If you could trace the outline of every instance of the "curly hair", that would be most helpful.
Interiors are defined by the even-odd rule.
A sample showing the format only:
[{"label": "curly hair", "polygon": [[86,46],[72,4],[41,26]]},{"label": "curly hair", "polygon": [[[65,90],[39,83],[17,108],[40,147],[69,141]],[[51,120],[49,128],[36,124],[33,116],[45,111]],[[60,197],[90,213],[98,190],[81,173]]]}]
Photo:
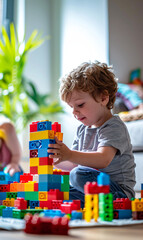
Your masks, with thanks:
[{"label": "curly hair", "polygon": [[62,100],[66,102],[69,95],[70,94],[71,94],[73,90],[79,90],[84,92],[88,92],[94,99],[97,102],[96,98],[99,94],[103,93],[105,95],[109,95],[109,101],[107,105],[107,109],[112,109],[114,104],[117,90],[117,79],[116,79],[111,66],[107,66],[107,64],[96,61],[97,62],[85,62],[80,65],[75,69],[74,69],[68,74],[60,79],[60,95]]}]

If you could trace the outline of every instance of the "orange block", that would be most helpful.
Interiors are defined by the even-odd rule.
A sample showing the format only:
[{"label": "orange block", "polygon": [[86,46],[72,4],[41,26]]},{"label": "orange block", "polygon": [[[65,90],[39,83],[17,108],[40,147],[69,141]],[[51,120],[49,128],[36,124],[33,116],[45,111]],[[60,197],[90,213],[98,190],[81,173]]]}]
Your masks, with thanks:
[{"label": "orange block", "polygon": [[16,182],[14,182],[10,184],[10,192],[17,192],[18,190],[18,183]]}]

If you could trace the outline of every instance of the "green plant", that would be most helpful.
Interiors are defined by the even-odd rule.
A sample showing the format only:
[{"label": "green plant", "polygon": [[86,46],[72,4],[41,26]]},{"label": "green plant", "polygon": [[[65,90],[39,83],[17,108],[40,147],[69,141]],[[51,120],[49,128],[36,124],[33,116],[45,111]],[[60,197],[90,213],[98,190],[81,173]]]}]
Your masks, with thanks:
[{"label": "green plant", "polygon": [[26,126],[29,121],[36,119],[41,116],[44,117],[60,112],[64,112],[61,106],[58,101],[52,102],[50,94],[40,94],[34,84],[23,76],[23,72],[25,65],[27,61],[27,56],[29,52],[38,47],[46,40],[41,38],[41,34],[38,34],[37,30],[34,30],[29,38],[24,45],[24,40],[20,42],[14,28],[13,22],[10,26],[10,38],[9,38],[5,28],[2,26],[2,38],[0,41],[0,114],[2,114],[9,118],[15,125],[17,130],[22,130]]}]

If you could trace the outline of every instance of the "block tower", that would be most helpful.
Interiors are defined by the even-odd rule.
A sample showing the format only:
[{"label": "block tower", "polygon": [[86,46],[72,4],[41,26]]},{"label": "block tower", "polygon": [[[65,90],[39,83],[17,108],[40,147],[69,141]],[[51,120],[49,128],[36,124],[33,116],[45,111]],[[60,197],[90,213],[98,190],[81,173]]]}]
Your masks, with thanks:
[{"label": "block tower", "polygon": [[[35,200],[39,201],[39,207],[46,207],[51,208],[51,200],[69,200],[69,172],[61,171],[62,170],[53,169],[53,159],[49,158],[48,147],[49,144],[55,144],[55,135],[57,136],[58,140],[63,141],[63,133],[61,133],[61,125],[56,122],[53,124],[49,120],[43,121],[33,122],[30,125],[30,139],[29,144],[30,166],[30,174],[35,176],[37,175],[40,179],[36,182],[32,181],[33,189],[31,189],[33,193],[26,198],[26,200]],[[29,183],[30,186],[30,182]]]}]

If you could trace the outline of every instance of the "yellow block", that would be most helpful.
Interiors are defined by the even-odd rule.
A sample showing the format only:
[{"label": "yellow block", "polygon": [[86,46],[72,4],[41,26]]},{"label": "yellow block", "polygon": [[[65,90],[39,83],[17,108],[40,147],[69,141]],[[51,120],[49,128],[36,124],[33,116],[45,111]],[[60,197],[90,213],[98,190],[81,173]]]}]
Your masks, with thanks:
[{"label": "yellow block", "polygon": [[14,203],[15,199],[14,198],[8,199],[10,198],[6,198],[6,200],[3,200],[3,205],[9,207],[14,207]]},{"label": "yellow block", "polygon": [[39,166],[39,158],[30,158],[30,166]]},{"label": "yellow block", "polygon": [[40,165],[42,166],[38,166],[38,174],[53,174],[53,166],[51,165]]},{"label": "yellow block", "polygon": [[54,131],[52,130],[45,130],[45,131],[31,132],[30,133],[30,141],[42,139],[54,139]]},{"label": "yellow block", "polygon": [[59,141],[63,141],[63,133],[59,132],[56,132],[55,135],[55,137],[56,135]]},{"label": "yellow block", "polygon": [[24,183],[24,191],[26,191],[26,192],[28,191],[32,192],[30,191],[34,191],[34,183],[37,183],[33,181],[28,181],[30,182]]},{"label": "yellow block", "polygon": [[64,200],[69,200],[69,192],[64,192]]},{"label": "yellow block", "polygon": [[47,201],[48,199],[48,192],[39,192],[39,201]]},{"label": "yellow block", "polygon": [[143,211],[143,199],[139,200],[140,199],[136,199],[132,201],[131,202],[132,211]]}]

